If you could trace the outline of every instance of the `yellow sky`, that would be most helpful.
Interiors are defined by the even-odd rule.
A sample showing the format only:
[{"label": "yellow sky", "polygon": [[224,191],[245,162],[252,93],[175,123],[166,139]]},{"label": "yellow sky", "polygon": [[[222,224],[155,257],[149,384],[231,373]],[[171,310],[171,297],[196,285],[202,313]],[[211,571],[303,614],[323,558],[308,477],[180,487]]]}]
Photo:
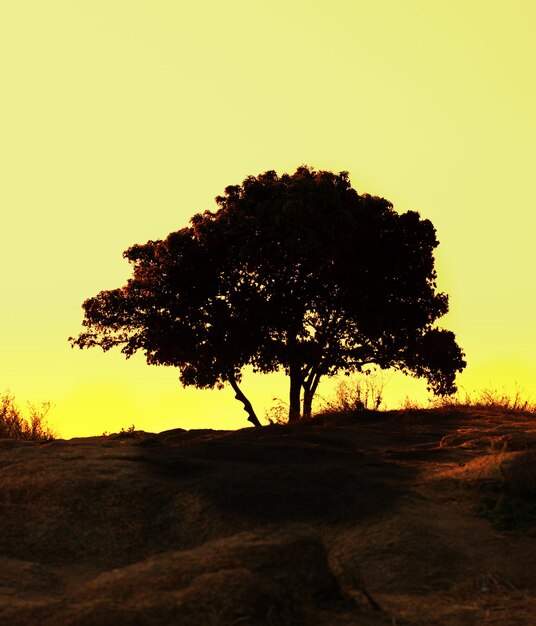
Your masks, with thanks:
[{"label": "yellow sky", "polygon": [[[53,400],[51,420],[63,436],[95,434],[131,425],[153,431],[176,427],[239,427],[248,424],[231,391],[207,392],[180,388],[174,370],[146,366],[142,357],[126,362],[120,354],[71,350],[66,337],[79,333],[83,299],[124,283],[130,270],[120,255],[125,248],[183,227],[194,212],[215,207],[213,199],[226,186],[268,169],[292,171],[302,163],[336,171],[348,170],[355,189],[389,198],[401,212],[413,208],[435,224],[441,244],[437,254],[440,287],[450,294],[452,312],[441,323],[455,331],[469,364],[459,383],[469,390],[492,386],[510,389],[516,384],[536,400],[536,305],[534,236],[536,223],[533,188],[536,136],[535,5],[532,1],[382,0],[375,1],[235,0],[189,3],[172,0],[20,0],[0,4],[0,211],[1,306],[0,311],[0,389],[10,389],[20,401]],[[245,377],[244,386],[261,416],[273,397],[287,393],[282,377]],[[424,385],[392,378],[385,389],[389,399],[422,394]]]}]

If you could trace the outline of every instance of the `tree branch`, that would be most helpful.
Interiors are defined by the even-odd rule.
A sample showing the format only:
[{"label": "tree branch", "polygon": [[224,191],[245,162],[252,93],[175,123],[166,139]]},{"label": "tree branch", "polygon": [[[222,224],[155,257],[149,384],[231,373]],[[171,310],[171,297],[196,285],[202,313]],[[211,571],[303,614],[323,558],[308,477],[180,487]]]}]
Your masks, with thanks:
[{"label": "tree branch", "polygon": [[229,377],[229,382],[231,386],[235,392],[235,398],[244,404],[244,410],[248,415],[248,419],[254,426],[259,427],[263,427],[259,420],[253,408],[251,403],[238,386],[235,376],[232,373]]}]

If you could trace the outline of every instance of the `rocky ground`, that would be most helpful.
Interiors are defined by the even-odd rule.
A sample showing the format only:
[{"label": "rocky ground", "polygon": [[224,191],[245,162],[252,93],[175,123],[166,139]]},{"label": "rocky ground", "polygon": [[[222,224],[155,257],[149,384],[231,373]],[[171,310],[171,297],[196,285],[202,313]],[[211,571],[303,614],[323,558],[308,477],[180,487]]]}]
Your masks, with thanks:
[{"label": "rocky ground", "polygon": [[28,626],[233,625],[267,626],[314,625],[534,625],[536,600],[536,416],[473,408],[370,413],[320,418],[296,427],[276,426],[238,431],[176,430],[155,434],[138,432],[42,444],[0,439],[0,624]]}]

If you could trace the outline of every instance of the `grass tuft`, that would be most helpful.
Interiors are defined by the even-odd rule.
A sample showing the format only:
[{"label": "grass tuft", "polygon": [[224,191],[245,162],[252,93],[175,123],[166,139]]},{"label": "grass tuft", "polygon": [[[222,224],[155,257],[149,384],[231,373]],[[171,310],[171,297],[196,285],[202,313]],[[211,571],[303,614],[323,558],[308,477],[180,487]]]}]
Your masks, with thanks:
[{"label": "grass tuft", "polygon": [[431,408],[466,409],[481,409],[507,411],[511,413],[528,414],[536,414],[536,403],[532,402],[521,390],[517,389],[513,396],[505,392],[490,388],[471,394],[464,390],[463,393],[459,393],[453,396],[434,399],[430,401]]}]

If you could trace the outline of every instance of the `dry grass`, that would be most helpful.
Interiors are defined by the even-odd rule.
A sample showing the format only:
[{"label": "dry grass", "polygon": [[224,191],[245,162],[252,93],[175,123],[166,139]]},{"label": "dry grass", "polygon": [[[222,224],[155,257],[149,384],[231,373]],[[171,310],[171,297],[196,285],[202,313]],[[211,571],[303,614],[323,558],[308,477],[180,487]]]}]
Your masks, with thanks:
[{"label": "dry grass", "polygon": [[[536,414],[536,403],[522,390],[516,387],[514,394],[494,388],[488,388],[478,391],[469,392],[463,388],[453,396],[434,397],[426,401],[414,401],[408,397],[399,405],[399,410],[447,409],[451,410],[476,409],[482,409],[521,414]],[[381,371],[371,370],[364,372],[360,375],[340,382],[331,398],[321,398],[316,413],[324,415],[346,414],[364,411],[381,411],[385,409],[384,396],[384,390],[388,380]]]},{"label": "dry grass", "polygon": [[320,402],[319,412],[324,414],[327,413],[347,413],[366,410],[369,411],[378,411],[382,409],[384,403],[383,396],[384,389],[386,382],[384,377],[379,373],[375,371],[366,371],[361,376],[354,378],[345,380],[341,380],[335,390],[334,396],[330,399],[322,398]]},{"label": "dry grass", "polygon": [[56,438],[56,434],[47,423],[46,417],[52,406],[50,402],[45,402],[39,407],[28,403],[29,410],[27,418],[24,416],[20,408],[16,403],[13,395],[6,392],[0,398],[0,438],[29,440],[40,441],[49,441]]},{"label": "dry grass", "polygon": [[405,410],[411,410],[428,408],[441,409],[480,409],[506,411],[510,413],[532,414],[536,415],[536,403],[532,402],[521,390],[517,389],[512,396],[506,392],[491,388],[473,392],[472,394],[464,390],[452,396],[430,399],[427,404],[416,403],[408,399],[402,404],[401,408]]}]

